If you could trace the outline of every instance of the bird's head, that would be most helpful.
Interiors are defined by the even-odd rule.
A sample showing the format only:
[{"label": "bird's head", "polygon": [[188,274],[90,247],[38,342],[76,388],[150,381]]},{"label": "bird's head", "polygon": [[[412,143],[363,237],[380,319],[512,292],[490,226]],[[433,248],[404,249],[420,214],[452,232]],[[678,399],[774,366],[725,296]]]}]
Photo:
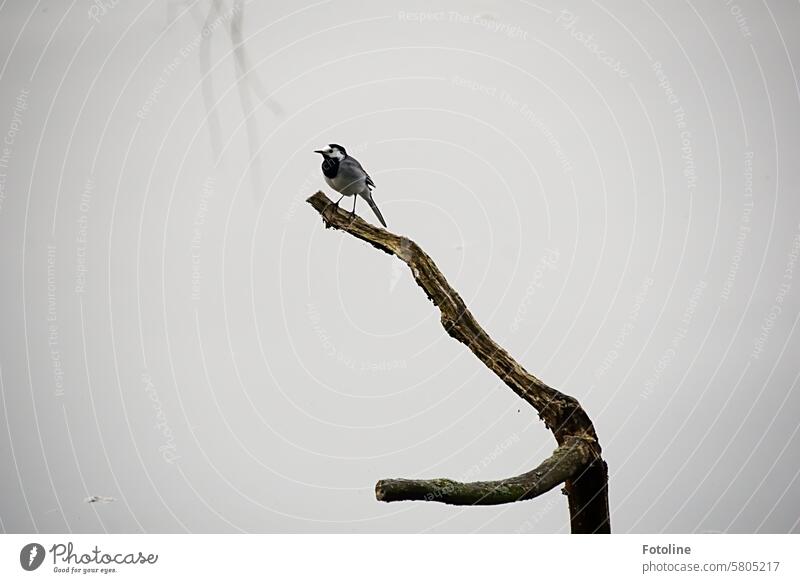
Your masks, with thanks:
[{"label": "bird's head", "polygon": [[337,144],[329,144],[327,148],[318,150],[315,150],[315,153],[319,153],[326,159],[330,158],[340,160],[344,159],[347,155],[345,148]]}]

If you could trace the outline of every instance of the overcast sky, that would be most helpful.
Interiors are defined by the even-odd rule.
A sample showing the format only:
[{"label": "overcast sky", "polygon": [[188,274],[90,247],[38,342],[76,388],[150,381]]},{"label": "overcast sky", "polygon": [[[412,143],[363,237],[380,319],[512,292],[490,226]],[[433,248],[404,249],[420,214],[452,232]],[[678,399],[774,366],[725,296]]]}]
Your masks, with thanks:
[{"label": "overcast sky", "polygon": [[[617,532],[800,532],[798,351],[800,306],[800,84],[800,6],[793,2],[549,1],[254,2],[245,4],[169,1],[105,3],[9,0],[0,7],[0,322],[0,528],[8,532],[568,532],[567,502],[557,489],[533,501],[483,508],[375,501],[374,482],[391,476],[492,480],[528,471],[556,447],[536,413],[439,326],[438,314],[402,263],[351,237],[326,229],[304,199],[325,185],[314,150],[331,142],[344,145],[366,167],[377,185],[374,196],[391,230],[414,239],[430,254],[488,332],[534,375],[580,400],[595,424],[609,467],[612,529]],[[376,221],[362,200],[356,212]]]}]

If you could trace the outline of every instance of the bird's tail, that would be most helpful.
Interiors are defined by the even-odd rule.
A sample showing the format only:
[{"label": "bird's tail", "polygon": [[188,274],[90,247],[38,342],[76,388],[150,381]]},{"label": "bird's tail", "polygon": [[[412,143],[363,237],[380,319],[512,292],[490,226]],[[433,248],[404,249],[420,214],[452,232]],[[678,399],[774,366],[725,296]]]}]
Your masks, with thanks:
[{"label": "bird's tail", "polygon": [[386,223],[378,207],[374,201],[372,197],[371,192],[368,192],[362,195],[366,200],[382,225],[385,229],[387,227]]}]

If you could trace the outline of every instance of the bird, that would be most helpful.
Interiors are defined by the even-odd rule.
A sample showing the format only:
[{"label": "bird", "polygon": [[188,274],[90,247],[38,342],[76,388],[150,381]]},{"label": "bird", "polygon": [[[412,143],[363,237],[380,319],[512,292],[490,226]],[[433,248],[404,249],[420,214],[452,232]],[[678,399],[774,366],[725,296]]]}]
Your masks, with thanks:
[{"label": "bird", "polygon": [[326,183],[342,195],[335,203],[336,208],[344,196],[354,196],[354,202],[351,217],[355,216],[357,196],[363,197],[368,203],[383,227],[387,226],[381,213],[372,196],[372,190],[376,185],[357,159],[347,154],[345,148],[337,144],[329,144],[327,148],[313,151],[323,156],[323,161],[321,167]]}]

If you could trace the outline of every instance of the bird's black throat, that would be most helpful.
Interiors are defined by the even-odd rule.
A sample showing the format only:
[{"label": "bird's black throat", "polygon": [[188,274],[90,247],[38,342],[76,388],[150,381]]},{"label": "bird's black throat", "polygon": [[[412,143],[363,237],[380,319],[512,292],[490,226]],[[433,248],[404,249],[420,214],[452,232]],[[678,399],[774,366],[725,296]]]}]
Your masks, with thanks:
[{"label": "bird's black throat", "polygon": [[322,170],[324,175],[328,178],[332,179],[337,175],[339,167],[339,160],[334,158],[330,158],[326,157],[322,163]]}]

